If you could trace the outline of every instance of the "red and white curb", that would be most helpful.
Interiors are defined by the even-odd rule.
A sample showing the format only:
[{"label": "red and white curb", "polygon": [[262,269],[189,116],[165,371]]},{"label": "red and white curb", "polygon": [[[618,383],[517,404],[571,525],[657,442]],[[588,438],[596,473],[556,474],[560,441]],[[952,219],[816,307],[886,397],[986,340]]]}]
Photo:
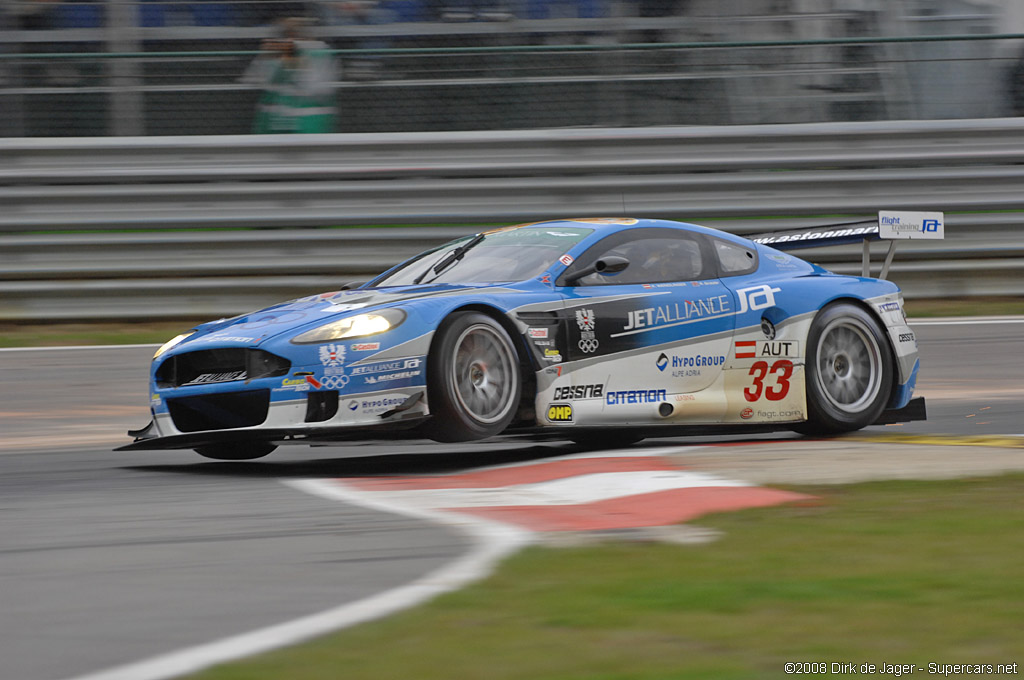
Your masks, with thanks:
[{"label": "red and white curb", "polygon": [[451,563],[407,585],[293,621],[73,679],[78,680],[162,680],[193,673],[216,664],[275,649],[407,609],[486,577],[501,560],[548,533],[666,526],[710,513],[774,505],[807,499],[802,495],[677,468],[664,455],[680,451],[680,447],[662,448],[575,455],[486,468],[457,474],[367,478],[282,480],[287,485],[313,495],[450,526],[465,533],[472,541],[471,549]]},{"label": "red and white curb", "polygon": [[488,468],[450,475],[340,479],[330,483],[344,489],[347,500],[380,504],[407,514],[421,513],[458,515],[469,523],[485,519],[535,532],[603,530],[661,526],[683,522],[708,513],[774,505],[804,499],[802,495],[681,469],[664,455],[680,451],[677,447],[597,454],[584,454]]}]

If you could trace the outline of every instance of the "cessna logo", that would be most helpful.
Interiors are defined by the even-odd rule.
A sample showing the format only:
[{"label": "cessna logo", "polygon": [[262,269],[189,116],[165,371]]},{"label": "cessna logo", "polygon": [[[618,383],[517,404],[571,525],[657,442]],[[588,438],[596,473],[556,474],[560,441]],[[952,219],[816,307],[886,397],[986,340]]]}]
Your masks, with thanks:
[{"label": "cessna logo", "polygon": [[603,384],[592,384],[590,385],[582,385],[568,386],[556,388],[554,395],[554,399],[559,400],[597,398],[603,396]]},{"label": "cessna logo", "polygon": [[573,413],[572,406],[568,404],[551,404],[547,411],[547,419],[551,422],[572,422],[573,418]]}]

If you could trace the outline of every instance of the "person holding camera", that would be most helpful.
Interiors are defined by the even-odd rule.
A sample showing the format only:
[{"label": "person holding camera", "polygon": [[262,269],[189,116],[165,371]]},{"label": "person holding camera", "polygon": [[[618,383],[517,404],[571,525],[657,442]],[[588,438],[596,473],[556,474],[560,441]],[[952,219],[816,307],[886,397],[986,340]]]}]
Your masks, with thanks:
[{"label": "person holding camera", "polygon": [[252,131],[257,134],[302,133],[322,133],[334,131],[337,112],[334,92],[338,75],[337,61],[326,44],[303,36],[303,24],[301,19],[287,19],[282,24],[282,36],[265,40],[262,45],[262,54],[250,65],[241,82],[262,86],[263,92],[258,103]]}]

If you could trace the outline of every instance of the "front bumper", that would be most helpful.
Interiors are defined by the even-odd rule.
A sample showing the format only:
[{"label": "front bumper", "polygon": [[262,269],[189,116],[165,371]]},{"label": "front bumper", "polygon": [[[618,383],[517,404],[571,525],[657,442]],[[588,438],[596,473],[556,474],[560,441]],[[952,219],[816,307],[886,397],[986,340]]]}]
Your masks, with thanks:
[{"label": "front bumper", "polygon": [[324,411],[322,397],[326,392],[309,392],[306,399],[264,404],[259,419],[249,418],[250,414],[243,409],[234,409],[222,398],[245,394],[241,392],[216,395],[216,399],[187,397],[171,408],[154,413],[153,420],[144,428],[127,432],[135,441],[116,450],[186,449],[201,446],[254,441],[274,443],[308,443],[376,438],[401,438],[427,418],[429,412],[425,400],[425,388],[411,388],[397,391],[344,396],[340,407],[336,396],[332,408]]},{"label": "front bumper", "polygon": [[[392,439],[419,438],[415,428],[426,420],[424,415],[395,422],[380,423],[375,425],[307,428],[258,428],[212,431],[163,436],[138,437],[134,442],[114,449],[118,451],[161,450],[170,449],[191,449],[201,446],[247,442],[264,442],[278,444],[305,444],[312,445],[371,439]],[[129,435],[150,431],[155,426],[152,421],[147,427],[137,431],[130,431]]]}]

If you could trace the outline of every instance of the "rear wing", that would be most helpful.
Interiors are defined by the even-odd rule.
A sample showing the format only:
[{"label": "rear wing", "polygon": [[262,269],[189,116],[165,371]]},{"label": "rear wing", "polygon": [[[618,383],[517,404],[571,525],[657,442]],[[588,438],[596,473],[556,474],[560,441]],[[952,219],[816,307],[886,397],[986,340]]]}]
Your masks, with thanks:
[{"label": "rear wing", "polygon": [[937,212],[879,211],[877,219],[792,230],[765,233],[748,237],[754,242],[780,250],[791,250],[832,245],[843,245],[863,242],[862,268],[864,277],[870,276],[870,241],[888,240],[890,244],[879,278],[885,279],[892,262],[898,240],[921,239],[944,239],[944,213]]}]

